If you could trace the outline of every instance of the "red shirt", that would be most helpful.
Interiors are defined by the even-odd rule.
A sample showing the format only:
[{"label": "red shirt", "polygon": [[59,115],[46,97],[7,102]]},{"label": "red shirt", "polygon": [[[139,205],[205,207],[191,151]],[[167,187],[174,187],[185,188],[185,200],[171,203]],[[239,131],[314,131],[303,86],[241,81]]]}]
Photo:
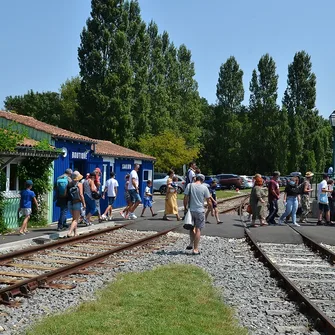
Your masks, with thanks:
[{"label": "red shirt", "polygon": [[279,185],[277,181],[273,179],[271,179],[268,185],[268,198],[269,202],[274,200],[278,200],[280,196],[280,194]]}]

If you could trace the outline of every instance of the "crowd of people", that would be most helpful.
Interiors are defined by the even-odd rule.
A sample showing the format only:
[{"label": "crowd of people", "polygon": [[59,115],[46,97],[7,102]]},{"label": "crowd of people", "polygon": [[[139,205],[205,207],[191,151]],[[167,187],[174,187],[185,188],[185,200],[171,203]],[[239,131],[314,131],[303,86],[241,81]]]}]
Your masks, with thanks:
[{"label": "crowd of people", "polygon": [[[281,216],[278,216],[278,202],[280,198],[280,191],[278,181],[280,175],[280,171],[275,171],[268,185],[266,185],[264,180],[259,173],[254,176],[254,186],[251,190],[249,211],[251,218],[251,226],[254,227],[270,225],[282,225],[289,222],[290,218],[293,225],[300,226],[300,223],[307,223],[307,219],[311,209],[310,204],[311,204],[310,197],[312,190],[312,179],[314,175],[311,171],[306,173],[304,179],[297,175],[292,175],[285,188],[283,199],[285,210]],[[322,181],[318,184],[317,195],[319,212],[317,225],[326,225],[331,226],[335,224],[331,221],[335,215],[333,198],[335,198],[335,193],[333,189],[333,180],[329,179],[329,175],[325,173]],[[301,213],[299,223],[297,221],[297,212]],[[278,217],[278,222],[275,221]]]}]

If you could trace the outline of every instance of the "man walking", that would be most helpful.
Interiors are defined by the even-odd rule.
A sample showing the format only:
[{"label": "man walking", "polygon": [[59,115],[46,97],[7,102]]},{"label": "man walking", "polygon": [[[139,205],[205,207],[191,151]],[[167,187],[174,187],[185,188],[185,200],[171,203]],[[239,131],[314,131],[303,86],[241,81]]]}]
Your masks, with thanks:
[{"label": "man walking", "polygon": [[311,180],[314,174],[310,171],[305,174],[305,180],[301,185],[301,206],[302,212],[300,218],[300,223],[306,223],[307,221],[307,217],[310,211],[310,192],[312,192],[313,191],[311,187]]},{"label": "man walking", "polygon": [[319,212],[319,216],[318,220],[317,225],[323,225],[322,222],[322,217],[324,211],[326,218],[326,225],[330,225],[330,211],[328,199],[328,193],[331,193],[332,191],[328,189],[328,185],[327,182],[329,178],[328,174],[324,173],[323,175],[323,179],[318,185],[318,196]]},{"label": "man walking", "polygon": [[115,200],[117,196],[118,190],[119,185],[117,180],[115,178],[115,173],[111,171],[110,175],[110,179],[107,180],[106,185],[104,189],[103,198],[104,200],[105,196],[105,195],[107,191],[108,199],[108,205],[102,217],[103,220],[107,220],[107,214],[108,216],[108,220],[112,220],[113,219],[112,212],[112,207]]},{"label": "man walking", "polygon": [[201,230],[205,225],[205,216],[204,199],[207,199],[207,207],[210,211],[212,209],[211,196],[207,186],[203,185],[205,178],[204,174],[199,174],[195,176],[195,182],[188,184],[184,192],[184,210],[190,210],[194,224],[194,229],[190,231],[190,243],[188,247],[187,245],[187,250],[193,250],[193,255],[199,255],[200,253],[198,248],[201,234]]},{"label": "man walking", "polygon": [[135,164],[133,170],[131,171],[129,180],[128,189],[131,200],[133,204],[129,210],[129,219],[135,219],[138,217],[133,213],[141,202],[142,201],[139,192],[139,182],[138,173],[137,173],[140,167],[140,165],[139,164]]},{"label": "man walking", "polygon": [[67,186],[72,180],[71,178],[72,174],[72,170],[70,169],[66,169],[64,174],[58,177],[56,183],[56,206],[60,208],[60,215],[59,217],[57,231],[61,231],[66,229],[69,227],[66,223],[68,205]]},{"label": "man walking", "polygon": [[268,185],[268,194],[269,210],[269,214],[266,220],[269,224],[275,225],[276,223],[275,218],[278,212],[278,201],[280,196],[280,192],[278,180],[280,176],[280,172],[278,171],[274,171],[273,176]]},{"label": "man walking", "polygon": [[187,184],[192,183],[195,181],[195,177],[196,173],[195,175],[196,163],[193,161],[189,163],[189,168],[186,175],[186,187],[187,185]]}]

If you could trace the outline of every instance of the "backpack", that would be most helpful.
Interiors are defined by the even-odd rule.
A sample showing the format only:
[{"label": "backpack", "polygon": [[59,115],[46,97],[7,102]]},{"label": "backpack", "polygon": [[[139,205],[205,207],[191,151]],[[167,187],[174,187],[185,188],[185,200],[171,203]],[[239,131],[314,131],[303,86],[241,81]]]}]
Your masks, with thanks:
[{"label": "backpack", "polygon": [[78,188],[78,183],[75,184],[69,188],[69,196],[72,202],[77,202],[81,201],[79,187]]},{"label": "backpack", "polygon": [[67,176],[63,176],[59,178],[58,177],[56,184],[57,192],[57,196],[60,198],[65,198],[67,195],[67,190],[68,180]]}]

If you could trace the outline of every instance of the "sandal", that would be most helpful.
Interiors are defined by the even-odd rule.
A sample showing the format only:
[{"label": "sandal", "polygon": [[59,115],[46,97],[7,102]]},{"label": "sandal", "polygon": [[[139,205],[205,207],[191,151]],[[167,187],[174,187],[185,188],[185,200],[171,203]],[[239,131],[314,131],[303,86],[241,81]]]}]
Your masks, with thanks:
[{"label": "sandal", "polygon": [[209,221],[205,221],[206,224],[210,224],[210,222]]},{"label": "sandal", "polygon": [[195,252],[194,250],[192,253],[192,255],[200,255],[200,251]]},{"label": "sandal", "polygon": [[192,250],[193,248],[193,246],[189,245],[186,247],[186,250]]},{"label": "sandal", "polygon": [[218,221],[217,224],[223,224],[223,222],[222,221]]}]

